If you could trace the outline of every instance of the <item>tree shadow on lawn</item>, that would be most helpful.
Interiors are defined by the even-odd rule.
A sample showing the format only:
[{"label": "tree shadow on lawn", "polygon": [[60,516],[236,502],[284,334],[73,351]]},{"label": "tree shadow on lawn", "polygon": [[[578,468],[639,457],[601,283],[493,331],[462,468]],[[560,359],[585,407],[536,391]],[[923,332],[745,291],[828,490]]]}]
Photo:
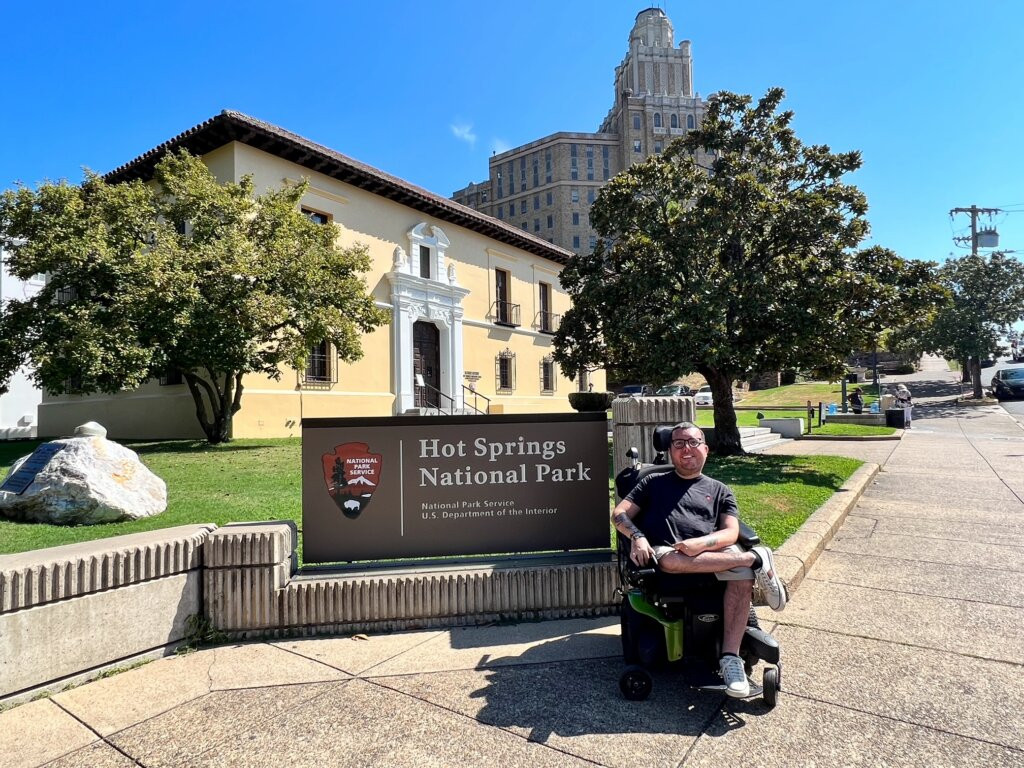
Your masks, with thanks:
[{"label": "tree shadow on lawn", "polygon": [[773,484],[798,481],[804,485],[823,487],[835,490],[841,487],[849,477],[839,472],[824,471],[800,464],[800,460],[808,457],[760,454],[755,456],[736,456],[728,457],[710,456],[705,467],[705,474],[728,485],[739,484],[744,485]]},{"label": "tree shadow on lawn", "polygon": [[[141,455],[157,453],[197,454],[208,453],[230,453],[257,450],[268,448],[282,447],[279,443],[257,444],[240,444],[235,441],[213,445],[204,440],[171,440],[157,441],[153,440],[137,441],[116,441]],[[296,446],[300,445],[296,438]]]}]

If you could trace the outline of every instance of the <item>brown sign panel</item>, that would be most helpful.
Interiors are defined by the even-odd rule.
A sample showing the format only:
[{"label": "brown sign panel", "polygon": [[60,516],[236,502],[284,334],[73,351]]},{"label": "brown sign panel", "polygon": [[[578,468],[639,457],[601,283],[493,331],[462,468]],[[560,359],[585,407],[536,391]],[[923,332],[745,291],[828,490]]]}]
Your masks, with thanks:
[{"label": "brown sign panel", "polygon": [[609,547],[607,422],[603,413],[329,419],[304,419],[302,426],[303,527],[304,561],[310,563],[597,548]]}]

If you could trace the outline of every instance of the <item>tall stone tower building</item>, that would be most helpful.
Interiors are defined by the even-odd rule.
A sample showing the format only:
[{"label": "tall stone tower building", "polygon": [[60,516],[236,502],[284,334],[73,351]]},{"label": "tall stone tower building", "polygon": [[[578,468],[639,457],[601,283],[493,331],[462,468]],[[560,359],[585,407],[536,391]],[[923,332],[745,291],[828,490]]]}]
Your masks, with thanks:
[{"label": "tall stone tower building", "polygon": [[596,133],[559,132],[491,157],[488,180],[471,184],[453,194],[454,200],[512,224],[579,254],[591,251],[597,240],[589,219],[589,209],[602,185],[619,171],[649,156],[662,152],[667,143],[695,128],[703,118],[704,102],[694,93],[690,41],[684,40],[675,47],[673,25],[662,9],[650,8],[639,13],[629,36],[628,51],[615,72],[613,105]]}]

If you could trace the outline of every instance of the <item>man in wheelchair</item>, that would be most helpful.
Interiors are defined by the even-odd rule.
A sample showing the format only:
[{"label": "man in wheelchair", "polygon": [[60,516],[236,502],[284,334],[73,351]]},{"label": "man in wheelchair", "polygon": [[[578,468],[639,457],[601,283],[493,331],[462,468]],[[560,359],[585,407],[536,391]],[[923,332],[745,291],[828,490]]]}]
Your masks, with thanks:
[{"label": "man in wheelchair", "polygon": [[750,613],[753,582],[755,577],[770,607],[777,611],[784,609],[787,598],[785,589],[776,573],[771,550],[759,545],[746,552],[736,545],[739,534],[738,508],[733,492],[724,484],[702,474],[709,450],[702,431],[689,421],[672,427],[669,457],[675,471],[650,474],[642,478],[612,511],[614,528],[631,541],[629,558],[638,568],[654,561],[660,571],[672,574],[712,574],[725,583],[722,615],[723,631],[720,671],[728,696],[742,698],[751,695],[740,648]]}]

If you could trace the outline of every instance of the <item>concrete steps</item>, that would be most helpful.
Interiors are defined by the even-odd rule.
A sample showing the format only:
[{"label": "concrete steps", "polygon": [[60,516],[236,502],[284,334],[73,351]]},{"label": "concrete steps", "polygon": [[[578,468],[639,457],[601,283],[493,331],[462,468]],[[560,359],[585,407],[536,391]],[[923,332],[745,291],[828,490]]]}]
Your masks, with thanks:
[{"label": "concrete steps", "polygon": [[783,438],[766,427],[740,427],[741,444],[745,452],[750,453],[759,453],[773,446],[788,442],[789,438]]}]

